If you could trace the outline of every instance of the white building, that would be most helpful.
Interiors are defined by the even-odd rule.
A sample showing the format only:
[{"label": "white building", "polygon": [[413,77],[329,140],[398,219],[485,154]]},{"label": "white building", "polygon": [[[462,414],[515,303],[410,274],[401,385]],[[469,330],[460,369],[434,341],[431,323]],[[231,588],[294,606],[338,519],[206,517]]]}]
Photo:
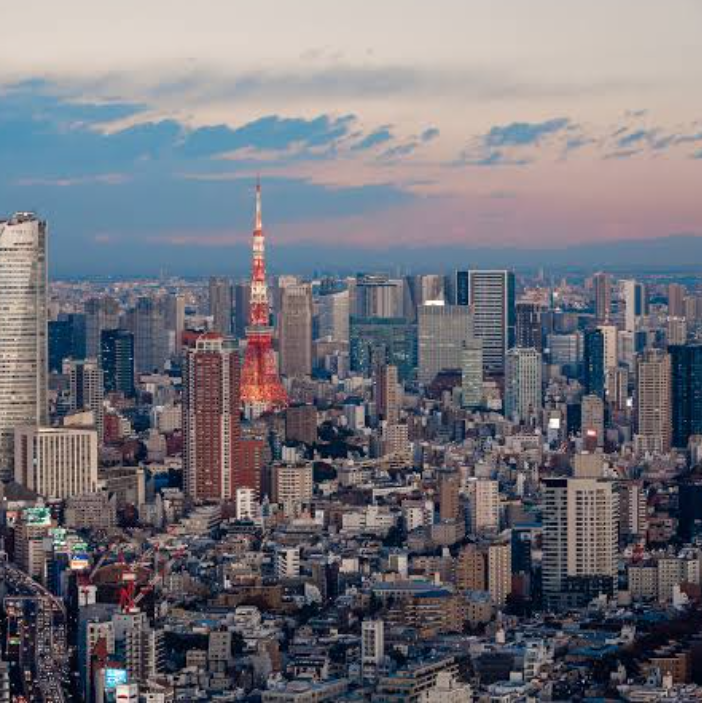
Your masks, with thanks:
[{"label": "white building", "polygon": [[514,422],[521,424],[526,423],[537,418],[542,406],[542,358],[540,352],[534,348],[514,348],[509,350],[506,357],[505,392],[505,416]]},{"label": "white building", "polygon": [[31,213],[17,213],[9,221],[0,221],[0,479],[12,478],[14,463],[14,430],[21,425],[46,425],[47,415],[47,268],[46,263],[47,225]]},{"label": "white building", "polygon": [[364,620],[362,624],[361,641],[362,666],[364,672],[364,676],[370,673],[376,673],[378,669],[382,664],[385,656],[384,629],[384,622],[381,620]]},{"label": "white building", "polygon": [[348,342],[350,333],[350,298],[348,289],[324,294],[319,297],[319,338],[340,342]]},{"label": "white building", "polygon": [[472,534],[478,534],[496,532],[499,528],[499,486],[496,480],[477,478],[470,478],[466,487],[469,503],[470,525]]},{"label": "white building", "polygon": [[16,448],[14,473],[16,481],[45,497],[63,499],[73,496],[98,491],[98,444],[97,431],[90,429],[25,426],[15,429],[15,444]]},{"label": "white building", "polygon": [[275,568],[277,579],[292,579],[300,577],[300,550],[296,547],[285,547],[277,550],[275,557]]}]

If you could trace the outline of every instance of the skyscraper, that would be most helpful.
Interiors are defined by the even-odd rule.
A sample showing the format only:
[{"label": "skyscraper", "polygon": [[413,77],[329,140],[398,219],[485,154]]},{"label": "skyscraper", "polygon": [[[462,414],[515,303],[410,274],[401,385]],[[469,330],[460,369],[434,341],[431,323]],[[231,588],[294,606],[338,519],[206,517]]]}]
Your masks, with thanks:
[{"label": "skyscraper", "polygon": [[670,450],[672,438],[671,384],[671,356],[658,349],[647,350],[639,359],[637,366],[637,389],[636,398],[637,432],[635,439],[636,450],[640,453],[650,452],[665,453]]},{"label": "skyscraper", "polygon": [[375,275],[358,276],[356,284],[356,300],[355,313],[358,317],[369,318],[398,318],[404,316],[403,305],[404,299],[403,280],[391,280],[387,276]]},{"label": "skyscraper", "polygon": [[85,331],[86,341],[85,358],[96,358],[99,354],[101,332],[104,330],[117,329],[119,324],[120,307],[118,301],[110,297],[101,297],[88,299],[84,304],[86,322]]},{"label": "skyscraper", "polygon": [[77,412],[88,411],[92,412],[95,426],[98,432],[98,436],[101,442],[104,435],[104,386],[102,369],[96,359],[88,359],[84,360],[66,360],[64,364],[63,373],[69,376],[70,388],[70,412]]},{"label": "skyscraper", "polygon": [[505,357],[507,350],[515,345],[515,281],[513,272],[505,270],[471,270],[469,274],[470,303],[474,319],[474,328],[475,336],[483,341],[483,357],[485,372],[493,374],[500,374],[504,372]]},{"label": "skyscraper", "polygon": [[455,305],[461,305],[466,306],[470,304],[470,291],[469,280],[470,276],[469,271],[463,270],[457,270],[449,277],[447,277],[447,282],[446,289],[447,293],[446,298],[449,303]]},{"label": "skyscraper", "polygon": [[163,298],[154,296],[143,296],[137,300],[135,308],[129,313],[130,328],[134,336],[134,347],[135,369],[137,375],[162,371],[169,356],[169,342],[166,327],[165,302]]},{"label": "skyscraper", "polygon": [[610,320],[612,305],[612,279],[611,274],[601,272],[594,275],[593,280],[594,305],[596,322],[601,323],[606,323]]},{"label": "skyscraper", "polygon": [[673,317],[680,318],[685,316],[685,302],[686,290],[683,285],[676,283],[671,283],[668,287],[668,316]]},{"label": "skyscraper", "polygon": [[349,290],[334,290],[322,293],[319,298],[319,338],[340,342],[349,342],[350,326]]},{"label": "skyscraper", "polygon": [[296,284],[285,286],[282,291],[281,306],[279,322],[280,371],[282,375],[289,377],[303,377],[311,375],[312,365],[312,293],[310,284]]},{"label": "skyscraper", "polygon": [[240,397],[239,357],[236,349],[227,342],[223,336],[210,331],[197,338],[194,348],[187,349],[183,369],[183,388],[184,482],[186,491],[193,500],[233,500],[236,495],[234,477],[241,460]]},{"label": "skyscraper", "polygon": [[515,346],[529,348],[534,348],[541,352],[543,351],[542,316],[542,308],[540,304],[527,301],[523,301],[516,304],[516,327]]},{"label": "skyscraper", "polygon": [[507,351],[505,378],[505,416],[520,424],[537,420],[542,404],[542,356],[535,348],[526,348],[516,347]]},{"label": "skyscraper", "polygon": [[14,467],[14,433],[16,427],[29,424],[36,425],[45,424],[47,417],[47,375],[48,355],[47,332],[47,268],[46,263],[47,225],[31,213],[17,213],[7,221],[0,221],[0,479],[11,479]]},{"label": "skyscraper", "polygon": [[584,605],[601,593],[611,595],[615,592],[617,572],[617,528],[618,522],[617,497],[613,489],[613,484],[602,480],[586,478],[548,478],[544,482],[543,545],[542,571],[544,600],[547,608],[557,609]]},{"label": "skyscraper", "polygon": [[473,338],[473,321],[469,310],[464,306],[452,306],[439,303],[420,306],[418,317],[418,353],[419,357],[418,376],[419,381],[426,385],[432,382],[440,371],[450,369],[456,370],[462,368],[464,346]]},{"label": "skyscraper", "polygon": [[669,347],[671,362],[672,408],[672,445],[679,448],[685,448],[691,435],[702,434],[702,343]]},{"label": "skyscraper", "polygon": [[240,282],[235,285],[234,292],[235,297],[234,310],[234,316],[235,324],[234,328],[235,336],[239,339],[244,339],[246,335],[246,327],[248,326],[250,317],[250,304],[251,286],[250,282]]},{"label": "skyscraper", "polygon": [[134,372],[134,337],[132,333],[126,330],[119,329],[115,330],[104,330],[101,334],[101,351],[100,362],[103,373],[104,393],[120,392],[129,397],[133,396],[135,391]]},{"label": "skyscraper", "polygon": [[633,332],[637,331],[641,318],[648,314],[648,300],[645,285],[635,280],[626,280],[621,283],[625,309],[625,330]]},{"label": "skyscraper", "polygon": [[[594,394],[583,396],[581,404],[581,434],[584,441],[588,444],[587,449],[604,446],[604,400],[599,396]],[[595,447],[589,447],[590,443]]]},{"label": "skyscraper", "polygon": [[604,398],[605,384],[605,344],[604,333],[599,329],[585,331],[584,339],[583,366],[583,383],[586,394],[593,394],[598,396]]},{"label": "skyscraper", "polygon": [[399,415],[401,404],[401,393],[398,376],[398,370],[396,366],[383,363],[376,366],[374,377],[374,393],[377,410],[380,419],[388,422],[388,424],[396,424],[399,420]]},{"label": "skyscraper", "polygon": [[228,278],[214,277],[209,278],[209,314],[213,317],[212,330],[225,336],[231,336],[233,329],[232,323],[233,311],[233,290],[232,283]]},{"label": "skyscraper", "polygon": [[462,380],[462,403],[465,408],[476,408],[482,405],[483,401],[483,359],[482,340],[474,338],[465,343],[462,353],[462,362],[461,366]]},{"label": "skyscraper", "polygon": [[260,186],[256,188],[256,214],[252,245],[253,249],[252,274],[250,300],[250,323],[246,330],[247,344],[241,382],[241,399],[249,416],[255,416],[267,410],[284,407],[287,403],[287,395],[281,383],[272,346],[273,331],[270,325],[270,312],[266,279],[265,254],[265,240],[261,215],[261,193]]}]

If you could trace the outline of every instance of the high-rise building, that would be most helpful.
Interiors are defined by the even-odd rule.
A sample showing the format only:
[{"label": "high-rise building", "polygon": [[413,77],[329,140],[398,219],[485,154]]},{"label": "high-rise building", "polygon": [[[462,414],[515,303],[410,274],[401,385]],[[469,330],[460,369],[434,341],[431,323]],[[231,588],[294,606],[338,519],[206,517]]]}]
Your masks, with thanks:
[{"label": "high-rise building", "polygon": [[243,435],[241,443],[241,459],[238,465],[234,467],[234,488],[238,490],[244,488],[253,490],[256,500],[260,500],[262,493],[262,480],[267,444],[263,437],[251,435]]},{"label": "high-rise building", "polygon": [[671,283],[668,287],[668,316],[679,318],[686,317],[685,304],[686,290],[683,285],[676,283]]},{"label": "high-rise building", "polygon": [[635,442],[637,452],[642,453],[650,452],[665,453],[670,450],[672,438],[671,379],[671,358],[669,354],[657,349],[645,351],[640,357],[637,366],[637,388],[636,399],[637,431]]},{"label": "high-rise building", "polygon": [[290,405],[286,410],[285,435],[286,441],[302,442],[308,445],[312,445],[316,443],[317,439],[317,409],[314,405],[308,404]]},{"label": "high-rise building", "polygon": [[702,435],[702,343],[669,347],[671,362],[672,410],[672,445],[679,448],[686,448],[692,435]]},{"label": "high-rise building", "polygon": [[483,341],[483,356],[485,371],[492,374],[503,374],[506,351],[515,345],[515,281],[513,272],[504,270],[471,270],[469,274],[470,303],[474,319],[474,335]]},{"label": "high-rise building", "polygon": [[460,491],[461,487],[461,478],[459,473],[454,471],[442,471],[439,475],[439,494],[440,518],[442,521],[457,520],[461,517]]},{"label": "high-rise building", "polygon": [[411,379],[417,365],[417,326],[409,323],[403,318],[364,318],[352,317],[350,327],[350,365],[352,370],[370,375],[375,364],[381,361],[398,367],[399,378],[404,381]]},{"label": "high-rise building", "polygon": [[169,339],[166,327],[165,302],[163,298],[152,296],[145,296],[138,299],[135,308],[129,313],[130,330],[134,335],[134,347],[135,369],[137,375],[153,373],[155,371],[162,371],[169,356]]},{"label": "high-rise building", "polygon": [[591,443],[596,447],[602,447],[604,443],[604,401],[600,396],[592,394],[584,396],[581,403],[581,433],[583,440],[587,443]]},{"label": "high-rise building", "polygon": [[505,384],[505,416],[519,424],[536,421],[542,405],[542,356],[535,348],[526,348],[516,347],[509,350],[506,357]]},{"label": "high-rise building", "polygon": [[185,489],[189,496],[196,500],[232,500],[235,496],[234,474],[241,460],[240,401],[239,357],[237,350],[218,333],[206,333],[198,337],[194,347],[188,350],[185,356],[183,370],[183,392],[184,476]]},{"label": "high-rise building", "polygon": [[516,304],[515,313],[516,323],[515,330],[515,346],[529,348],[534,348],[541,352],[543,351],[542,315],[543,309],[541,305],[537,303],[528,301],[521,301]]},{"label": "high-rise building", "polygon": [[250,282],[238,282],[234,288],[234,330],[235,336],[239,339],[244,339],[246,335],[246,327],[248,326],[250,318],[250,302],[251,286]]},{"label": "high-rise building", "polygon": [[38,494],[47,498],[64,499],[98,490],[98,439],[96,430],[69,427],[57,428],[31,426],[17,428],[15,432],[15,444],[18,449],[15,455],[15,480]]},{"label": "high-rise building", "polygon": [[63,316],[56,320],[48,321],[48,349],[49,371],[56,373],[61,373],[63,360],[69,358],[80,359],[85,358],[85,315],[76,313]]},{"label": "high-rise building", "polygon": [[688,327],[686,318],[681,318],[669,317],[667,321],[666,338],[667,344],[670,346],[678,346],[686,344],[688,335]]},{"label": "high-rise building", "polygon": [[167,333],[173,339],[169,341],[169,351],[171,355],[176,356],[180,354],[183,342],[183,334],[185,327],[185,299],[183,295],[177,294],[167,294],[164,300],[164,307],[165,325]]},{"label": "high-rise building", "polygon": [[357,278],[355,289],[356,295],[355,316],[366,318],[399,318],[404,317],[404,286],[402,280],[391,280],[387,276],[377,275],[364,275]]},{"label": "high-rise building", "polygon": [[648,314],[648,298],[646,293],[646,289],[644,284],[635,280],[626,280],[621,283],[622,295],[625,308],[625,330],[633,332],[638,330],[641,318]]},{"label": "high-rise building", "polygon": [[312,319],[313,319],[311,286],[307,284],[296,284],[287,286],[282,290],[279,326],[280,371],[283,376],[290,377],[303,377],[311,375],[312,367]]},{"label": "high-rise building", "polygon": [[443,303],[422,305],[418,314],[418,377],[420,382],[426,385],[432,382],[439,372],[448,369],[457,370],[462,368],[463,358],[463,350],[473,337],[473,321],[469,310],[464,306],[450,306]]},{"label": "high-rise building", "polygon": [[543,547],[542,572],[544,601],[547,608],[557,609],[584,605],[601,593],[612,595],[616,589],[618,546],[618,501],[612,483],[598,479],[584,478],[549,478],[544,480]]},{"label": "high-rise building", "polygon": [[594,275],[593,280],[594,305],[596,322],[601,323],[606,323],[610,320],[612,308],[612,278],[611,274],[601,272]]},{"label": "high-rise building", "polygon": [[365,620],[362,622],[361,635],[361,662],[364,676],[373,675],[377,674],[379,669],[382,665],[385,657],[384,624],[383,620]]},{"label": "high-rise building", "polygon": [[286,515],[297,515],[304,504],[309,504],[312,498],[314,485],[313,478],[313,467],[311,463],[297,464],[277,464],[273,466],[272,479],[272,497],[273,501],[282,505]]},{"label": "high-rise building", "polygon": [[134,337],[131,332],[121,329],[115,330],[104,330],[101,334],[101,351],[100,360],[103,376],[104,389],[105,393],[122,393],[127,397],[133,396],[135,392],[134,367]]},{"label": "high-rise building", "polygon": [[447,292],[446,299],[449,304],[466,306],[470,304],[470,282],[469,284],[470,275],[469,271],[463,270],[456,270],[447,280],[446,290]]},{"label": "high-rise building", "polygon": [[477,535],[497,532],[499,528],[500,514],[499,505],[499,486],[496,480],[480,478],[471,478],[466,485],[468,497],[471,533]]},{"label": "high-rise building", "polygon": [[265,254],[265,237],[262,225],[260,184],[256,187],[256,212],[252,246],[253,252],[251,285],[249,305],[250,315],[246,335],[247,343],[241,379],[241,399],[248,416],[257,416],[266,411],[284,407],[287,403],[287,395],[280,379],[272,344],[273,331],[270,325],[270,310],[266,277]]},{"label": "high-rise building", "polygon": [[399,417],[401,406],[401,387],[399,383],[398,370],[396,366],[389,364],[382,363],[376,366],[374,377],[374,393],[377,411],[380,420],[383,420],[390,424],[395,424],[399,421]]},{"label": "high-rise building", "polygon": [[462,362],[461,366],[462,380],[462,405],[466,408],[475,408],[480,407],[483,403],[483,355],[482,340],[474,338],[466,342],[462,351]]},{"label": "high-rise building", "polygon": [[502,543],[491,543],[488,549],[488,589],[492,603],[499,607],[506,605],[508,596],[512,593],[512,563],[511,556],[512,546],[510,542]]},{"label": "high-rise building", "polygon": [[85,358],[95,358],[99,355],[100,339],[102,330],[117,329],[119,326],[120,306],[118,301],[110,297],[102,297],[88,299],[84,304],[85,314],[85,335],[86,341]]},{"label": "high-rise building", "polygon": [[318,338],[327,339],[338,342],[349,342],[350,326],[349,290],[334,290],[323,293],[319,298],[319,331]]},{"label": "high-rise building", "polygon": [[601,329],[586,330],[584,337],[583,352],[583,383],[586,394],[593,394],[604,398],[605,384],[605,341],[604,334]]},{"label": "high-rise building", "polygon": [[47,417],[47,380],[48,354],[47,331],[47,225],[31,213],[18,213],[7,221],[0,221],[0,479],[11,479],[14,468],[14,433],[17,426],[29,424],[45,424]]},{"label": "high-rise building", "polygon": [[209,313],[212,317],[212,330],[224,336],[231,336],[233,331],[232,319],[233,317],[233,289],[231,280],[219,277],[211,277],[209,280]]},{"label": "high-rise building", "polygon": [[101,442],[104,435],[104,388],[103,373],[96,359],[75,360],[69,359],[64,362],[63,373],[69,377],[69,406],[72,413],[87,411],[92,413],[99,439]]},{"label": "high-rise building", "polygon": [[602,333],[603,341],[604,364],[605,370],[605,375],[611,370],[618,366],[618,354],[617,343],[618,339],[617,328],[613,325],[599,325],[598,330]]}]

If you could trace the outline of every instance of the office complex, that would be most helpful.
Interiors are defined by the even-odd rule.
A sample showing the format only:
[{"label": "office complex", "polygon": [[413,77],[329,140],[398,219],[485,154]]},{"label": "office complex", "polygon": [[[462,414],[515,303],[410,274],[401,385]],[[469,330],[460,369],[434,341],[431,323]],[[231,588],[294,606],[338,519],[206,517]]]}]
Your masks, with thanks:
[{"label": "office complex", "polygon": [[528,348],[516,347],[508,351],[506,359],[505,382],[505,415],[518,424],[529,422],[537,422],[542,403],[542,356],[535,348]]},{"label": "office complex", "polygon": [[117,392],[129,397],[133,396],[135,391],[134,354],[134,337],[132,333],[125,330],[104,330],[101,334],[101,342],[100,365],[102,370],[105,393]]},{"label": "office complex", "polygon": [[233,307],[234,299],[232,282],[228,279],[219,277],[212,277],[209,281],[209,313],[212,317],[212,330],[225,336],[231,336],[233,332]]},{"label": "office complex", "polygon": [[690,345],[674,346],[669,347],[671,362],[672,423],[672,443],[675,447],[686,448],[691,437],[695,435],[702,435],[702,344],[691,344]]}]

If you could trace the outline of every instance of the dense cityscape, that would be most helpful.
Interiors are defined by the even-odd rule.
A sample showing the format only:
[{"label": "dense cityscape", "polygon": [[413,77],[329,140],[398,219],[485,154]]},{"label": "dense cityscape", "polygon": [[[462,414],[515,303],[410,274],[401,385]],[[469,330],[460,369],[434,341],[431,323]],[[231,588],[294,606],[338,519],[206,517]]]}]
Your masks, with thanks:
[{"label": "dense cityscape", "polygon": [[702,278],[681,271],[518,271],[448,266],[442,272],[322,272],[310,278],[266,270],[266,255],[276,242],[264,229],[261,186],[252,198],[251,277],[50,280],[47,262],[49,224],[25,211],[0,222],[0,594],[2,605],[0,701],[164,703],[174,701],[505,703],[542,700],[695,701],[702,694]]}]

